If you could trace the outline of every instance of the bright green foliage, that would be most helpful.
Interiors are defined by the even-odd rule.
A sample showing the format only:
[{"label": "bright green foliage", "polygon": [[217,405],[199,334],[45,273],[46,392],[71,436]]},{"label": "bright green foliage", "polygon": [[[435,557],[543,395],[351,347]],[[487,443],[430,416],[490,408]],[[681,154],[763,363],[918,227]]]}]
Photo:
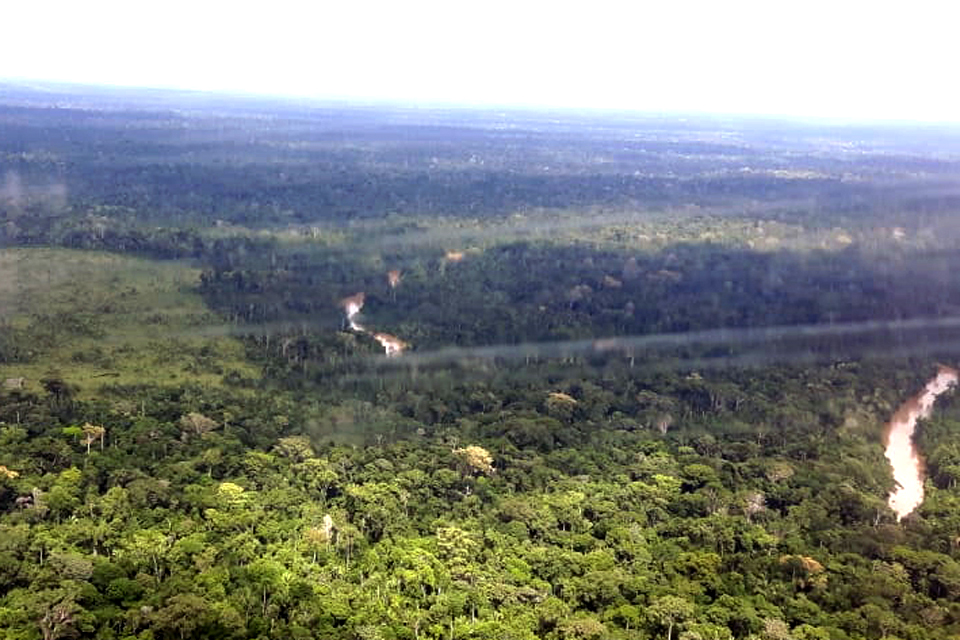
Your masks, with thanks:
[{"label": "bright green foliage", "polygon": [[[229,112],[90,110],[57,105],[54,109],[0,105],[0,556],[0,637],[6,639],[217,640],[949,640],[960,636],[960,404],[947,394],[916,435],[930,475],[924,505],[899,524],[885,501],[894,484],[883,450],[883,424],[957,344],[954,316],[960,305],[955,196],[914,188],[960,176],[955,153],[921,154],[947,131],[914,131],[919,141],[864,129],[843,135],[797,125],[789,136],[733,123],[619,122],[586,133],[564,121],[502,127],[502,116],[432,113],[444,126],[402,124],[421,117],[298,107],[288,120]],[[388,361],[369,334],[348,330],[338,300],[365,291],[364,323],[410,342],[413,353]],[[67,203],[50,201],[43,179],[56,175],[78,192]],[[828,328],[774,331],[759,341],[735,330],[816,323]],[[869,359],[916,343],[924,348],[923,360]],[[844,334],[844,321],[884,321],[863,334]],[[930,333],[896,329],[910,319],[936,319]],[[395,268],[404,274],[394,289],[384,276]],[[440,349],[478,347],[463,357]]]},{"label": "bright green foliage", "polygon": [[[21,426],[4,426],[3,465],[20,472],[0,485],[0,622],[26,637],[80,637],[113,628],[122,637],[173,638],[459,638],[749,638],[817,640],[839,637],[877,638],[956,629],[952,603],[960,594],[960,560],[951,534],[953,489],[946,475],[920,512],[929,522],[927,534],[897,525],[882,501],[891,480],[884,465],[851,466],[850,454],[880,460],[880,440],[868,430],[828,430],[831,447],[813,449],[825,432],[814,419],[830,393],[835,407],[820,417],[840,424],[867,384],[840,368],[795,369],[778,384],[792,396],[798,421],[810,424],[779,436],[742,431],[737,419],[762,424],[775,418],[762,375],[704,376],[697,385],[731,394],[752,393],[752,404],[697,417],[697,397],[673,400],[679,423],[671,430],[620,428],[621,414],[592,408],[596,415],[568,425],[554,420],[552,437],[570,444],[517,446],[509,440],[520,421],[550,420],[541,390],[493,389],[507,404],[495,414],[467,410],[459,438],[476,444],[476,461],[450,447],[451,430],[433,428],[361,447],[314,439],[294,431],[304,413],[285,405],[285,430],[267,439],[260,431],[283,401],[184,390],[173,403],[159,390],[143,394],[146,416],[131,416],[80,401],[75,408],[83,421],[95,418],[112,436],[104,450],[87,447],[49,417],[42,395],[19,403]],[[606,403],[628,409],[638,387],[648,385],[664,395],[672,382],[637,374],[601,382]],[[231,405],[229,428],[183,432],[182,415],[217,415]],[[953,407],[923,431],[924,441],[949,448]],[[461,391],[451,386],[436,398],[451,403]]]}]

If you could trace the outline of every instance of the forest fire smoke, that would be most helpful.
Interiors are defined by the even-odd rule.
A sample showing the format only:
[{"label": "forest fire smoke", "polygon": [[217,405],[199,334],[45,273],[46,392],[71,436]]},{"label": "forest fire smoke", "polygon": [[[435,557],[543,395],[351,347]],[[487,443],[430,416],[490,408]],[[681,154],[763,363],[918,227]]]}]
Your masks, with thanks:
[{"label": "forest fire smoke", "polygon": [[398,338],[389,334],[377,332],[373,334],[374,339],[378,341],[384,348],[387,356],[393,356],[401,354],[409,345]]},{"label": "forest fire smoke", "polygon": [[396,288],[400,282],[402,274],[400,270],[392,270],[387,273],[387,277],[389,285],[392,289]]},{"label": "forest fire smoke", "polygon": [[350,328],[354,331],[371,335],[384,349],[386,356],[391,357],[399,355],[408,348],[409,344],[390,334],[369,331],[357,322],[356,318],[362,309],[365,301],[365,292],[358,293],[342,299],[340,305],[345,311]]},{"label": "forest fire smoke", "polygon": [[351,296],[347,297],[341,300],[341,305],[345,311],[349,325],[354,331],[365,332],[365,329],[356,321],[356,317],[363,308],[365,300],[365,292],[359,292]]}]

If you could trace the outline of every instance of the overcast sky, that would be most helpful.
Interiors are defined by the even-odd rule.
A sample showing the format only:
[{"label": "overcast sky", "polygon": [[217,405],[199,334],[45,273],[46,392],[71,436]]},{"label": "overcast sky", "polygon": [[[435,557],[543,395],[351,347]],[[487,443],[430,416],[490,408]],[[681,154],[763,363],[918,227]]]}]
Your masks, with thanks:
[{"label": "overcast sky", "polygon": [[949,2],[740,1],[736,0],[643,2],[483,0],[473,2],[410,0],[367,2],[356,0],[272,1],[164,0],[154,2],[83,0],[11,0],[0,9],[0,77],[329,97],[381,98],[407,101],[537,105],[847,117],[960,121],[958,10]]}]

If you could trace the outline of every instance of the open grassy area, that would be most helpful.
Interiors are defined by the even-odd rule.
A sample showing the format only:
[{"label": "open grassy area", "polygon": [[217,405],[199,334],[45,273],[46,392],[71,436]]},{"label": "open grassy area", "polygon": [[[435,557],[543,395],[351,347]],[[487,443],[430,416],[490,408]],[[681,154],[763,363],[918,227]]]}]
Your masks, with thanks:
[{"label": "open grassy area", "polygon": [[220,318],[210,311],[193,289],[200,271],[182,263],[153,261],[102,253],[48,248],[14,248],[0,250],[0,317],[19,342],[26,362],[0,363],[0,378],[25,377],[29,388],[39,388],[39,379],[54,374],[79,387],[81,394],[94,394],[105,385],[150,383],[155,384],[180,384],[189,381],[215,385],[222,383],[224,376],[233,372],[245,378],[258,375],[244,360],[242,346],[235,339],[219,334]]}]

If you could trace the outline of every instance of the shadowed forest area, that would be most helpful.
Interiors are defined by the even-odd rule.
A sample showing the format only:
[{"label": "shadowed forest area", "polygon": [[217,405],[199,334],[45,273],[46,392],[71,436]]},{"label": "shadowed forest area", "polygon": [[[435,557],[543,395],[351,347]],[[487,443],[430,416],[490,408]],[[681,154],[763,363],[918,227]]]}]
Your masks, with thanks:
[{"label": "shadowed forest area", "polygon": [[775,119],[298,102],[210,94],[7,84],[0,90],[0,630],[10,639],[85,638],[159,640],[192,638],[399,639],[936,640],[960,635],[960,402],[946,392],[914,438],[927,473],[925,500],[899,522],[886,500],[896,483],[884,453],[886,422],[942,365],[958,365],[960,330],[960,129],[929,125],[783,121]]}]

